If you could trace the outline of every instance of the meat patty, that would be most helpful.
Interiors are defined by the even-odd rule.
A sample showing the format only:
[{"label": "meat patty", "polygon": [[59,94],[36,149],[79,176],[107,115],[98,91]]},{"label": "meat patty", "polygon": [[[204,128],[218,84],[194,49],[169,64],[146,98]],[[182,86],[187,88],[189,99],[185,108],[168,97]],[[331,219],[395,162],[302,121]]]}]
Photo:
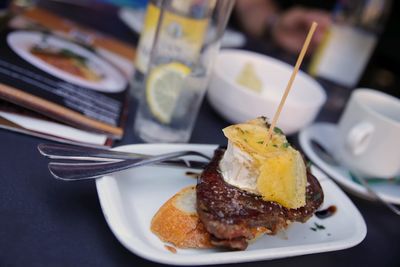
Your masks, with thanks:
[{"label": "meat patty", "polygon": [[253,227],[267,227],[269,234],[275,234],[280,230],[286,228],[292,221],[304,222],[308,220],[323,202],[323,191],[317,179],[307,170],[306,206],[296,209],[289,209],[282,206],[278,202],[265,201],[259,196],[240,189],[225,182],[219,170],[219,163],[226,149],[216,149],[213,159],[207,166],[200,177],[196,188],[197,200],[197,211],[202,222],[212,237],[212,245],[224,247],[235,250],[243,250],[247,248],[248,240],[255,238],[251,230]]}]

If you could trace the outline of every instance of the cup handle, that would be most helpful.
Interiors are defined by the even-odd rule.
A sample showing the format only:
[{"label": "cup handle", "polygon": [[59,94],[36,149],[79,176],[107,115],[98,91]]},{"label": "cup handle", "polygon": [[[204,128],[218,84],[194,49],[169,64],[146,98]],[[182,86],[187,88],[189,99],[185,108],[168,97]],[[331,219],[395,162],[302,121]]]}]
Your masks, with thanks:
[{"label": "cup handle", "polygon": [[367,148],[368,147],[371,140],[372,135],[375,129],[375,127],[369,122],[364,121],[357,124],[351,128],[347,136],[346,141],[346,145],[353,155],[359,155],[363,153]]}]

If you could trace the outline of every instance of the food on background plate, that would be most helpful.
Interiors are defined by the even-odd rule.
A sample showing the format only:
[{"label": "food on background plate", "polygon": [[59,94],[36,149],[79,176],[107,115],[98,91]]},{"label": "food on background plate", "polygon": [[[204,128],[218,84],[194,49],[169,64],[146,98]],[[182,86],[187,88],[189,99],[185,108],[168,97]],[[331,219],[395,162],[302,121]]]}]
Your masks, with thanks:
[{"label": "food on background plate", "polygon": [[31,47],[30,51],[33,55],[50,65],[70,74],[86,80],[94,82],[98,82],[102,79],[104,75],[93,66],[90,64],[88,59],[80,55],[79,55],[68,49],[61,49],[56,47],[52,47],[46,44],[42,44]]},{"label": "food on background plate", "polygon": [[236,79],[236,82],[241,85],[248,89],[252,90],[256,92],[261,92],[263,86],[262,81],[258,76],[256,72],[252,63],[248,62],[243,66],[243,67],[238,75]]},{"label": "food on background plate", "polygon": [[[276,128],[268,142],[264,144],[270,126],[265,118],[258,118],[247,122],[227,127],[223,131],[228,140],[228,145],[227,149],[220,148],[216,150],[213,158],[204,170],[198,180],[196,188],[196,197],[184,198],[180,192],[164,204],[154,217],[152,223],[152,230],[162,240],[173,244],[180,248],[191,247],[200,248],[212,246],[238,250],[246,249],[249,241],[254,239],[262,233],[273,235],[279,231],[285,229],[293,222],[306,222],[323,203],[323,191],[318,181],[306,167],[303,159],[299,152],[288,143],[282,131]],[[184,206],[175,203],[192,203],[191,209],[178,208]],[[171,205],[182,216],[175,216],[171,209]],[[162,232],[156,225],[167,225]],[[196,209],[193,208],[193,202],[196,202]],[[179,236],[178,241],[175,236]]]}]

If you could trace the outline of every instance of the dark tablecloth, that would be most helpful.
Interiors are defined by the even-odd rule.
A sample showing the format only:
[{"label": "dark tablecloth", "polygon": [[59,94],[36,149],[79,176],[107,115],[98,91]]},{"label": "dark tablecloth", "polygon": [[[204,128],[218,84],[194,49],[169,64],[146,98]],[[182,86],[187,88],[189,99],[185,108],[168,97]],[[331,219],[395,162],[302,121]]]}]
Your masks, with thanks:
[{"label": "dark tablecloth", "polygon": [[[42,140],[32,137],[0,130],[0,266],[159,266],[130,252],[119,243],[110,230],[103,216],[97,195],[94,181],[74,183],[61,182],[51,177],[47,169],[47,160],[40,156],[36,147]],[[364,217],[367,224],[368,233],[364,241],[357,246],[346,250],[261,262],[243,263],[239,266],[308,266],[400,266],[400,218],[381,205],[349,195]],[[96,11],[55,4],[50,4],[46,7],[81,20],[84,23],[108,32],[128,41],[135,42],[138,38],[115,17],[115,10],[101,7]],[[191,143],[200,143],[223,144],[227,143],[220,130],[229,124],[211,109],[207,101],[204,101],[191,139]],[[348,93],[327,83],[322,83],[328,91],[329,100],[316,120],[336,122]],[[125,136],[117,145],[137,143],[139,140],[133,136],[132,129],[135,106],[134,100],[132,100]],[[249,49],[264,50],[263,46],[257,46],[248,42]],[[291,141],[296,143],[296,136],[291,136]],[[94,19],[104,15],[102,20]]]}]

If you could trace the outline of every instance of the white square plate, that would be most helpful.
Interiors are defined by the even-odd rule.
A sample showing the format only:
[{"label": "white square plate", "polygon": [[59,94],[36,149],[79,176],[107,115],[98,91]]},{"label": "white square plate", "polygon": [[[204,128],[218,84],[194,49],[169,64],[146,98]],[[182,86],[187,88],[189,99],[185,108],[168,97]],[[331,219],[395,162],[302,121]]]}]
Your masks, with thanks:
[{"label": "white square plate", "polygon": [[[167,168],[152,166],[132,169],[96,180],[98,194],[104,215],[112,231],[120,242],[130,251],[149,260],[162,263],[178,265],[196,265],[246,262],[272,259],[337,250],[348,248],[356,245],[362,241],[366,235],[366,225],[359,211],[344,193],[329,179],[314,167],[313,173],[319,179],[325,195],[323,209],[334,204],[337,208],[337,212],[331,217],[321,220],[314,216],[304,224],[294,223],[283,233],[273,236],[263,236],[250,245],[246,251],[239,251],[229,252],[216,249],[178,249],[175,254],[166,249],[163,242],[150,231],[151,219],[163,203],[184,187],[195,184],[196,180],[185,175],[187,169]],[[178,144],[139,144],[120,147],[116,150],[150,154],[158,154],[181,150],[195,150],[211,156],[217,146],[213,145]],[[325,229],[314,231],[315,223],[323,225]]]}]

